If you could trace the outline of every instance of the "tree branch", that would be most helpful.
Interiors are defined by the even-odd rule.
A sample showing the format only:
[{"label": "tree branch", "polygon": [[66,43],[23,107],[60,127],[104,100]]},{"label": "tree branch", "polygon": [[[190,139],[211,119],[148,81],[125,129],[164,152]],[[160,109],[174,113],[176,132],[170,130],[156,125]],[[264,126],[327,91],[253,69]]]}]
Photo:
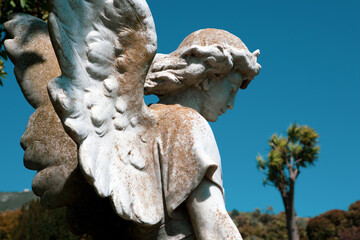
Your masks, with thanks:
[{"label": "tree branch", "polygon": [[284,173],[283,169],[281,169],[280,174],[281,178],[280,176],[281,182],[278,183],[279,187],[280,187],[279,191],[281,192],[281,195],[286,196],[286,189],[287,185],[286,181],[286,177]]},{"label": "tree branch", "polygon": [[304,160],[301,158],[299,160],[298,158],[295,162],[295,166],[296,165]]},{"label": "tree branch", "polygon": [[294,183],[297,177],[299,172],[299,168],[297,167],[294,171],[294,176],[295,174],[294,179]]}]

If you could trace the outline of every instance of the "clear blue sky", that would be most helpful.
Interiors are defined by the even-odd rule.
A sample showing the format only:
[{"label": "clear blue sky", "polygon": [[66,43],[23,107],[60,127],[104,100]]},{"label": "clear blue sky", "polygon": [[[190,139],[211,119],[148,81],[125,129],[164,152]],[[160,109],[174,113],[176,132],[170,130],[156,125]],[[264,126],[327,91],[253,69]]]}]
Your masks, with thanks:
[{"label": "clear blue sky", "polygon": [[[245,91],[239,91],[234,109],[221,116],[216,123],[211,124],[215,135],[222,158],[226,202],[228,210],[251,211],[257,208],[263,209],[270,205],[278,212],[284,210],[280,196],[275,188],[262,185],[262,175],[256,168],[256,155],[260,152],[264,157],[268,150],[267,140],[274,133],[284,133],[291,122],[312,126],[320,135],[321,153],[315,167],[303,170],[296,184],[295,208],[299,216],[314,216],[331,209],[346,209],[352,203],[360,199],[360,106],[360,1],[298,1],[294,4],[287,1],[250,1],[228,0],[218,1],[208,0],[166,1],[154,0],[149,2],[155,21],[158,35],[158,52],[165,53],[173,51],[186,36],[196,30],[209,27],[224,29],[240,37],[251,51],[261,49],[259,62],[263,67],[259,75]],[[25,188],[30,188],[34,172],[24,168],[22,164],[23,151],[20,147],[19,142],[29,117],[33,111],[22,96],[13,75],[11,73],[0,89],[0,153],[0,191],[21,191]],[[7,70],[12,72],[12,65],[7,63]]]}]

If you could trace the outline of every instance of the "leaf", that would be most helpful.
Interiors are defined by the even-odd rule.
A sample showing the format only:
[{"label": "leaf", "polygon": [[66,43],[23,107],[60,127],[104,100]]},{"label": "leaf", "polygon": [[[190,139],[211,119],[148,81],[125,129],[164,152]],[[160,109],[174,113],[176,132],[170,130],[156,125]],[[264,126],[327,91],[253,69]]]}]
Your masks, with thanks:
[{"label": "leaf", "polygon": [[16,7],[16,5],[14,1],[12,0],[10,1],[10,5],[14,8]]},{"label": "leaf", "polygon": [[292,142],[297,142],[299,140],[300,136],[300,128],[298,124],[294,123],[293,125],[290,125],[287,132],[288,136],[288,140]]},{"label": "leaf", "polygon": [[297,155],[301,152],[302,149],[300,144],[298,143],[296,143],[290,142],[288,145],[290,151],[292,155],[296,156]]},{"label": "leaf", "polygon": [[26,0],[20,0],[20,5],[22,9],[23,7],[23,10],[26,6]]},{"label": "leaf", "polygon": [[3,86],[3,84],[1,80],[2,79],[6,80],[5,79],[5,75],[7,75],[7,73],[3,70],[4,68],[4,63],[0,58],[0,86]]},{"label": "leaf", "polygon": [[267,179],[265,178],[263,178],[263,184],[264,186],[267,185]]},{"label": "leaf", "polygon": [[49,16],[49,13],[47,12],[46,11],[42,17],[42,20],[47,20]]}]

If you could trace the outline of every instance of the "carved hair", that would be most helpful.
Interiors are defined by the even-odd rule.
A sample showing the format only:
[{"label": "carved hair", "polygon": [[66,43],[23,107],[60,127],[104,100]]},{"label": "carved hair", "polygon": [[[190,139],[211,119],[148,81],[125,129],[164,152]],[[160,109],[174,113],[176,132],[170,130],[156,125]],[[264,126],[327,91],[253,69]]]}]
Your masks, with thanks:
[{"label": "carved hair", "polygon": [[154,94],[160,96],[177,93],[182,91],[186,88],[192,86],[201,89],[201,84],[206,79],[213,81],[221,79],[225,77],[232,72],[236,72],[240,73],[243,79],[242,89],[245,89],[252,79],[258,74],[261,67],[257,62],[257,58],[260,53],[258,49],[253,53],[250,52],[240,39],[226,31],[215,29],[203,29],[195,32],[189,35],[180,45],[177,50],[169,54],[157,54],[148,73],[145,83],[145,94],[149,95]]}]

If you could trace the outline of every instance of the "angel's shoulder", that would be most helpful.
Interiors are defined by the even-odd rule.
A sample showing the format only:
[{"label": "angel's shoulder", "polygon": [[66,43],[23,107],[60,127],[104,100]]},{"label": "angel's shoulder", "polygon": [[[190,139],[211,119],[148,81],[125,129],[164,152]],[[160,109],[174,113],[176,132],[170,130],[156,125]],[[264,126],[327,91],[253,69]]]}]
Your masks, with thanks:
[{"label": "angel's shoulder", "polygon": [[191,128],[203,126],[203,127],[207,127],[208,123],[196,110],[176,104],[174,105],[154,104],[150,106],[150,107],[156,115],[158,120],[158,124],[165,126],[171,126],[177,128]]}]

